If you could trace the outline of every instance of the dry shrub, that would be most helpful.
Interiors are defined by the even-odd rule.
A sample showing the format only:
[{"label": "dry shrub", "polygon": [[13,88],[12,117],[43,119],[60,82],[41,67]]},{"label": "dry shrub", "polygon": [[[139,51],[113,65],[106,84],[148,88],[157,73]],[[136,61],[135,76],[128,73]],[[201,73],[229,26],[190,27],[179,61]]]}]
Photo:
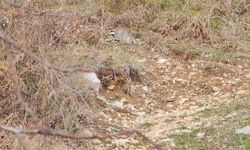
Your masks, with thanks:
[{"label": "dry shrub", "polygon": [[[58,118],[62,118],[63,124],[56,126],[67,131],[71,131],[74,129],[71,125],[75,124],[78,127],[77,114],[86,113],[81,110],[91,110],[91,106],[99,106],[93,99],[92,93],[88,90],[83,89],[74,85],[69,84],[69,75],[47,69],[46,67],[12,48],[14,57],[13,58],[17,72],[18,80],[22,91],[23,102],[26,103],[33,113],[31,113],[24,107],[17,106],[3,114],[1,114],[1,119],[8,118],[9,115],[16,115],[18,119],[8,122],[11,124],[20,124],[27,127],[33,125],[33,121],[32,116],[36,116],[42,124],[48,125],[51,119],[56,113]],[[73,14],[59,14],[52,12],[44,12],[45,2],[43,1],[33,1],[28,5],[17,9],[9,5],[1,0],[0,11],[10,22],[7,29],[5,31],[21,48],[36,54],[46,62],[58,62],[52,54],[57,51],[58,58],[62,51],[65,49],[69,50],[69,53],[73,53],[68,49],[68,45],[74,45],[73,48],[79,46],[79,42],[85,41],[90,44],[98,43],[100,36],[99,28],[100,24],[98,23],[89,22],[87,17]],[[7,60],[5,58],[7,49],[7,45],[1,42],[0,46],[0,95],[1,103],[0,111],[5,110],[5,108],[12,108],[16,101],[15,90],[15,86],[13,83],[13,78],[9,69]],[[60,63],[64,62],[66,64],[64,59]],[[72,56],[68,56],[72,60]],[[74,123],[70,123],[71,119]],[[84,53],[82,52],[79,57]],[[83,49],[86,47],[80,47]]]},{"label": "dry shrub", "polygon": [[[235,12],[235,8],[239,5],[244,5],[244,1],[228,1],[224,0],[226,1],[220,1],[220,2],[216,8],[215,7],[213,18],[217,20],[218,23],[219,21],[220,26],[217,31],[216,33],[220,38],[220,46],[223,50],[230,51],[248,51],[249,47],[249,36],[250,30],[249,25],[250,21],[248,15],[247,17],[247,13],[243,14],[237,14],[237,12]],[[245,3],[247,3],[246,0]]]},{"label": "dry shrub", "polygon": [[145,0],[122,0],[124,1],[118,0],[103,0],[99,2],[101,4],[99,5],[104,5],[105,9],[106,10],[112,13],[117,14],[122,13],[128,10],[130,10],[134,8],[142,5],[145,4]]},{"label": "dry shrub", "polygon": [[149,31],[151,32],[143,32],[142,35],[142,39],[145,43],[146,45],[144,46],[147,46],[143,48],[148,49],[150,49],[151,51],[152,47],[155,51],[161,51],[162,48],[166,49],[164,47],[166,46],[165,35],[163,35],[160,33]]},{"label": "dry shrub", "polygon": [[84,39],[88,44],[93,45],[99,43],[101,39],[100,40],[101,36],[101,32],[99,28],[101,27],[97,26],[89,25],[89,27],[87,26],[84,27],[86,28],[82,30],[82,34],[84,38]]},{"label": "dry shrub", "polygon": [[[123,1],[117,0],[95,1],[98,3],[93,5],[97,8],[87,7],[88,15],[80,15],[77,13],[61,14],[51,11],[44,11],[48,8],[52,8],[62,4],[59,0],[53,1],[34,0],[27,4],[21,4],[17,6],[10,5],[8,0],[0,1],[0,14],[9,20],[10,23],[6,31],[13,40],[23,48],[34,53],[46,61],[65,67],[74,66],[103,67],[107,70],[99,73],[104,82],[108,82],[115,81],[124,85],[128,77],[132,80],[141,80],[140,69],[130,65],[125,66],[125,62],[114,63],[120,65],[119,67],[115,66],[107,66],[106,62],[107,54],[99,54],[104,52],[97,50],[95,46],[99,44],[103,35],[103,30],[112,27],[125,27],[137,30],[144,42],[158,50],[166,43],[165,38],[169,38],[186,41],[194,41],[198,43],[204,43],[213,44],[219,41],[210,25],[210,20],[202,16],[198,16],[188,19],[186,14],[178,18],[177,25],[172,22],[175,18],[175,16],[165,19],[157,16],[160,9],[145,6],[150,2],[145,0],[127,0]],[[77,133],[82,123],[86,126],[90,124],[95,126],[91,117],[91,106],[98,108],[102,106],[94,99],[92,94],[84,84],[79,76],[75,75],[65,74],[47,69],[39,63],[15,50],[13,48],[14,60],[17,73],[19,84],[22,88],[22,93],[24,101],[35,114],[32,114],[23,107],[18,106],[1,116],[2,122],[12,124],[20,124],[23,126],[33,126],[32,115],[36,115],[40,122],[54,128],[63,129],[72,133]],[[220,4],[221,9],[215,11],[217,16],[230,21],[228,27],[224,21],[222,33],[218,36],[233,37],[232,39],[224,38],[224,47],[228,50],[236,50],[243,45],[245,49],[249,48],[249,36],[241,33],[246,33],[247,29],[242,31],[243,23],[236,24],[237,19],[231,10],[231,4],[225,5]],[[0,47],[0,111],[16,103],[15,87],[12,76],[8,67],[8,63],[5,58],[6,54],[7,46],[1,42]],[[78,5],[84,1],[79,0],[75,1],[71,0],[64,3],[68,5]],[[124,74],[114,74],[115,69],[125,69]],[[236,37],[241,42],[230,42]],[[182,7],[184,3],[181,1],[178,7]],[[115,55],[121,55],[116,50]],[[145,32],[148,28],[152,32]],[[244,24],[248,27],[249,21]],[[87,0],[89,4],[94,2]],[[10,139],[4,139],[5,143]],[[228,3],[226,0],[221,3]],[[125,60],[119,57],[118,60]],[[186,52],[180,52],[182,55]],[[93,49],[89,48],[93,45]],[[109,85],[114,83],[107,83]],[[14,119],[8,120],[13,117]]]},{"label": "dry shrub", "polygon": [[182,31],[180,39],[177,40],[183,39],[181,40],[186,39],[194,41],[200,43],[206,42],[207,43],[215,43],[217,40],[217,38],[212,31],[210,25],[207,21],[200,17],[195,17],[191,18],[189,23],[187,27],[187,28]]},{"label": "dry shrub", "polygon": [[116,27],[125,27],[139,29],[147,26],[147,24],[155,17],[155,13],[157,13],[152,10],[154,9],[146,9],[146,8],[142,6],[139,6],[133,9],[128,10],[120,15],[119,15],[114,18],[113,26]]},{"label": "dry shrub", "polygon": [[168,20],[156,19],[156,21],[154,21],[154,22],[150,27],[150,29],[154,32],[160,33],[161,34],[165,36],[169,36],[173,35],[174,31],[172,25],[168,23],[170,22]]},{"label": "dry shrub", "polygon": [[[4,119],[13,114],[17,116],[18,120],[13,120],[9,122],[10,125],[17,124],[27,127],[32,126],[38,119],[40,123],[57,129],[61,129],[73,133],[79,132],[82,121],[86,126],[88,122],[95,130],[96,125],[93,125],[93,114],[97,113],[97,109],[102,106],[93,97],[94,93],[85,86],[83,80],[80,76],[63,73],[48,69],[44,65],[17,51],[17,49],[13,49],[13,59],[17,72],[18,81],[21,88],[23,103],[28,105],[16,106],[0,115]],[[104,15],[91,14],[96,17],[96,22],[88,18],[92,15],[83,16],[76,14],[60,14],[55,12],[43,10],[44,3],[33,4],[33,2],[26,6],[15,9],[5,3],[0,6],[1,10],[11,22],[5,31],[21,48],[33,53],[40,57],[45,62],[49,62],[57,65],[61,67],[75,67],[79,66],[98,68],[98,64],[102,64],[103,62],[97,62],[96,54],[95,50],[91,49],[90,47],[99,43],[101,36],[101,18]],[[15,87],[12,75],[8,67],[8,63],[5,58],[6,44],[1,43],[1,47],[0,62],[0,86],[1,110],[9,108],[16,103]],[[127,76],[123,75],[119,76],[112,71],[118,68],[109,67],[110,70],[106,76],[115,75],[117,82],[122,82],[126,81]],[[129,67],[128,76],[134,80],[139,78],[138,71],[133,67]],[[86,116],[79,120],[79,115]],[[38,6],[34,11],[32,6]],[[94,107],[95,111],[90,113]],[[86,122],[85,118],[91,120]],[[86,42],[88,45],[83,44]]]}]

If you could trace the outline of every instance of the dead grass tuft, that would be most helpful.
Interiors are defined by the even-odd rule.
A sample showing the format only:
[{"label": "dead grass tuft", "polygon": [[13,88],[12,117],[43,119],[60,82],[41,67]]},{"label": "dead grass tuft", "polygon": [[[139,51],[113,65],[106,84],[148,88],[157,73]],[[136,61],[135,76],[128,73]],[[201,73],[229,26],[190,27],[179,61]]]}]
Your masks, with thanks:
[{"label": "dead grass tuft", "polygon": [[155,17],[155,13],[153,9],[151,10],[146,8],[142,6],[139,6],[128,10],[123,13],[122,13],[114,18],[113,26],[116,27],[125,27],[134,29],[138,29],[137,30],[144,27],[145,28],[150,21]]},{"label": "dead grass tuft", "polygon": [[200,43],[205,43],[203,42],[211,43],[215,43],[217,40],[217,38],[212,31],[209,23],[205,20],[200,17],[193,17],[188,24],[187,28],[180,34],[182,34],[179,40],[182,39],[182,40],[185,39],[193,41]]}]

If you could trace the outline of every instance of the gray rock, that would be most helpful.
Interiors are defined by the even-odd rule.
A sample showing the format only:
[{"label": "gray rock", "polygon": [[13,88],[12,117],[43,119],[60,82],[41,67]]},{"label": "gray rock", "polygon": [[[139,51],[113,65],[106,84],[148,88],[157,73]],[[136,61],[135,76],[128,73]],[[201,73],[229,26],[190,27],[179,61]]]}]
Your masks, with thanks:
[{"label": "gray rock", "polygon": [[168,61],[166,60],[168,59],[159,59],[157,63],[162,64]]},{"label": "gray rock", "polygon": [[250,126],[248,126],[238,129],[237,129],[234,131],[238,134],[250,134]]},{"label": "gray rock", "polygon": [[85,80],[88,80],[86,81],[90,84],[89,85],[96,93],[97,94],[99,93],[100,85],[101,87],[101,82],[98,78],[95,72],[91,72],[87,73],[83,73],[83,76]]}]

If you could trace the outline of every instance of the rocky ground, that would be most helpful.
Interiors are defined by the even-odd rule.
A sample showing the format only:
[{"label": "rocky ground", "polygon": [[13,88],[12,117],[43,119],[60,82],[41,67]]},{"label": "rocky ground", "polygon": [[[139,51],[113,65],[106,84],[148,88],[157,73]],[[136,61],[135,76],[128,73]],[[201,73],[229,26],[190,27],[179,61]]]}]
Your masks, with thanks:
[{"label": "rocky ground", "polygon": [[[225,0],[216,2],[198,1],[178,1],[174,0],[166,1],[136,1],[132,0],[120,1],[94,1],[90,0],[66,1],[44,1],[40,0],[12,2],[6,1],[1,2],[0,11],[9,25],[4,30],[14,43],[13,56],[6,52],[9,43],[0,42],[0,96],[1,110],[12,106],[19,93],[23,99],[22,103],[0,116],[0,124],[21,128],[36,128],[43,126],[72,135],[85,136],[91,137],[93,134],[108,135],[116,133],[125,129],[138,129],[142,135],[135,134],[123,135],[103,140],[74,140],[51,136],[33,135],[14,135],[4,131],[0,131],[0,149],[33,149],[56,150],[60,149],[127,150],[151,150],[156,149],[155,143],[162,149],[198,149],[220,149],[245,150],[250,149],[249,127],[250,123],[250,85],[249,16],[250,12],[248,1],[238,6],[231,1]],[[84,79],[82,72],[90,72],[94,74],[103,69],[109,69],[108,76],[114,77],[112,81],[105,83],[106,78],[102,78],[102,88],[98,94],[98,87],[91,91]],[[109,39],[108,32],[120,26],[133,38],[127,40],[126,44]],[[116,78],[116,70],[132,70],[132,76],[123,76],[123,72]],[[63,72],[59,67],[71,69],[75,67],[84,68],[79,72]],[[240,12],[235,12],[236,8],[243,8]],[[132,77],[139,79],[134,81]]]},{"label": "rocky ground", "polygon": [[[242,134],[237,134],[235,130],[249,125],[250,103],[249,99],[250,85],[250,63],[248,59],[235,58],[231,59],[211,59],[208,55],[192,56],[192,54],[177,54],[170,51],[166,54],[153,49],[137,50],[134,45],[125,45],[117,43],[115,50],[120,51],[126,55],[133,54],[133,59],[143,67],[141,82],[130,82],[131,92],[126,94],[123,89],[118,89],[111,84],[107,89],[103,88],[100,92],[99,98],[110,106],[100,107],[95,109],[92,117],[97,118],[98,122],[93,122],[85,128],[85,124],[86,118],[82,118],[83,123],[78,128],[76,134],[89,135],[98,132],[114,133],[122,129],[131,128],[137,128],[151,140],[161,146],[162,149],[250,149],[250,140],[248,135]],[[151,143],[144,140],[138,135],[132,134],[102,141],[97,139],[84,141],[77,141],[63,140],[52,137],[45,138],[41,136],[24,136],[32,149],[85,149],[86,145],[89,149],[112,150],[141,150],[154,149]],[[17,140],[14,140],[12,148],[18,149]],[[72,131],[74,127],[70,127],[66,132]],[[96,126],[100,126],[100,131],[96,130]],[[106,124],[99,124],[99,121]],[[67,117],[65,125],[67,125]],[[90,133],[89,129],[93,129]]]},{"label": "rocky ground", "polygon": [[[153,51],[141,52],[137,55],[138,62],[145,64],[145,74],[146,80],[142,83],[135,85],[135,92],[130,96],[124,97],[118,93],[105,95],[107,99],[116,99],[112,102],[136,115],[131,114],[118,112],[112,110],[105,112],[111,123],[115,123],[125,127],[137,127],[141,129],[143,133],[155,142],[167,149],[239,149],[249,149],[249,137],[235,134],[234,129],[243,125],[243,122],[249,122],[249,107],[250,102],[248,97],[250,90],[250,65],[249,60],[232,60],[224,62],[222,61],[210,60],[205,57],[185,60],[185,56],[162,56]],[[108,149],[152,149],[147,147],[143,146],[142,142],[131,138],[126,138],[108,141],[107,143],[101,143],[97,148]]]}]

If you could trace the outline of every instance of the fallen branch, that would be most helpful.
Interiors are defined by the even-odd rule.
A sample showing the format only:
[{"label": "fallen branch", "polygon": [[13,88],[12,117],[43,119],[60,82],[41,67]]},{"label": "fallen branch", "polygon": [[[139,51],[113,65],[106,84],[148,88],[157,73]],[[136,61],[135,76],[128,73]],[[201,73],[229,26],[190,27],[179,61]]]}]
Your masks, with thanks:
[{"label": "fallen branch", "polygon": [[38,135],[36,134],[47,136],[52,136],[71,139],[77,140],[84,139],[86,140],[93,139],[105,140],[105,139],[117,137],[123,135],[130,135],[135,133],[141,137],[146,141],[153,146],[158,150],[163,150],[161,147],[152,141],[137,129],[126,129],[114,134],[106,135],[102,135],[94,134],[91,136],[81,136],[69,135],[65,133],[58,131],[53,130],[41,127],[41,128],[30,129],[26,129],[16,128],[11,126],[1,125],[0,123],[0,129],[3,130],[11,132],[17,135],[23,134],[32,135]]}]

